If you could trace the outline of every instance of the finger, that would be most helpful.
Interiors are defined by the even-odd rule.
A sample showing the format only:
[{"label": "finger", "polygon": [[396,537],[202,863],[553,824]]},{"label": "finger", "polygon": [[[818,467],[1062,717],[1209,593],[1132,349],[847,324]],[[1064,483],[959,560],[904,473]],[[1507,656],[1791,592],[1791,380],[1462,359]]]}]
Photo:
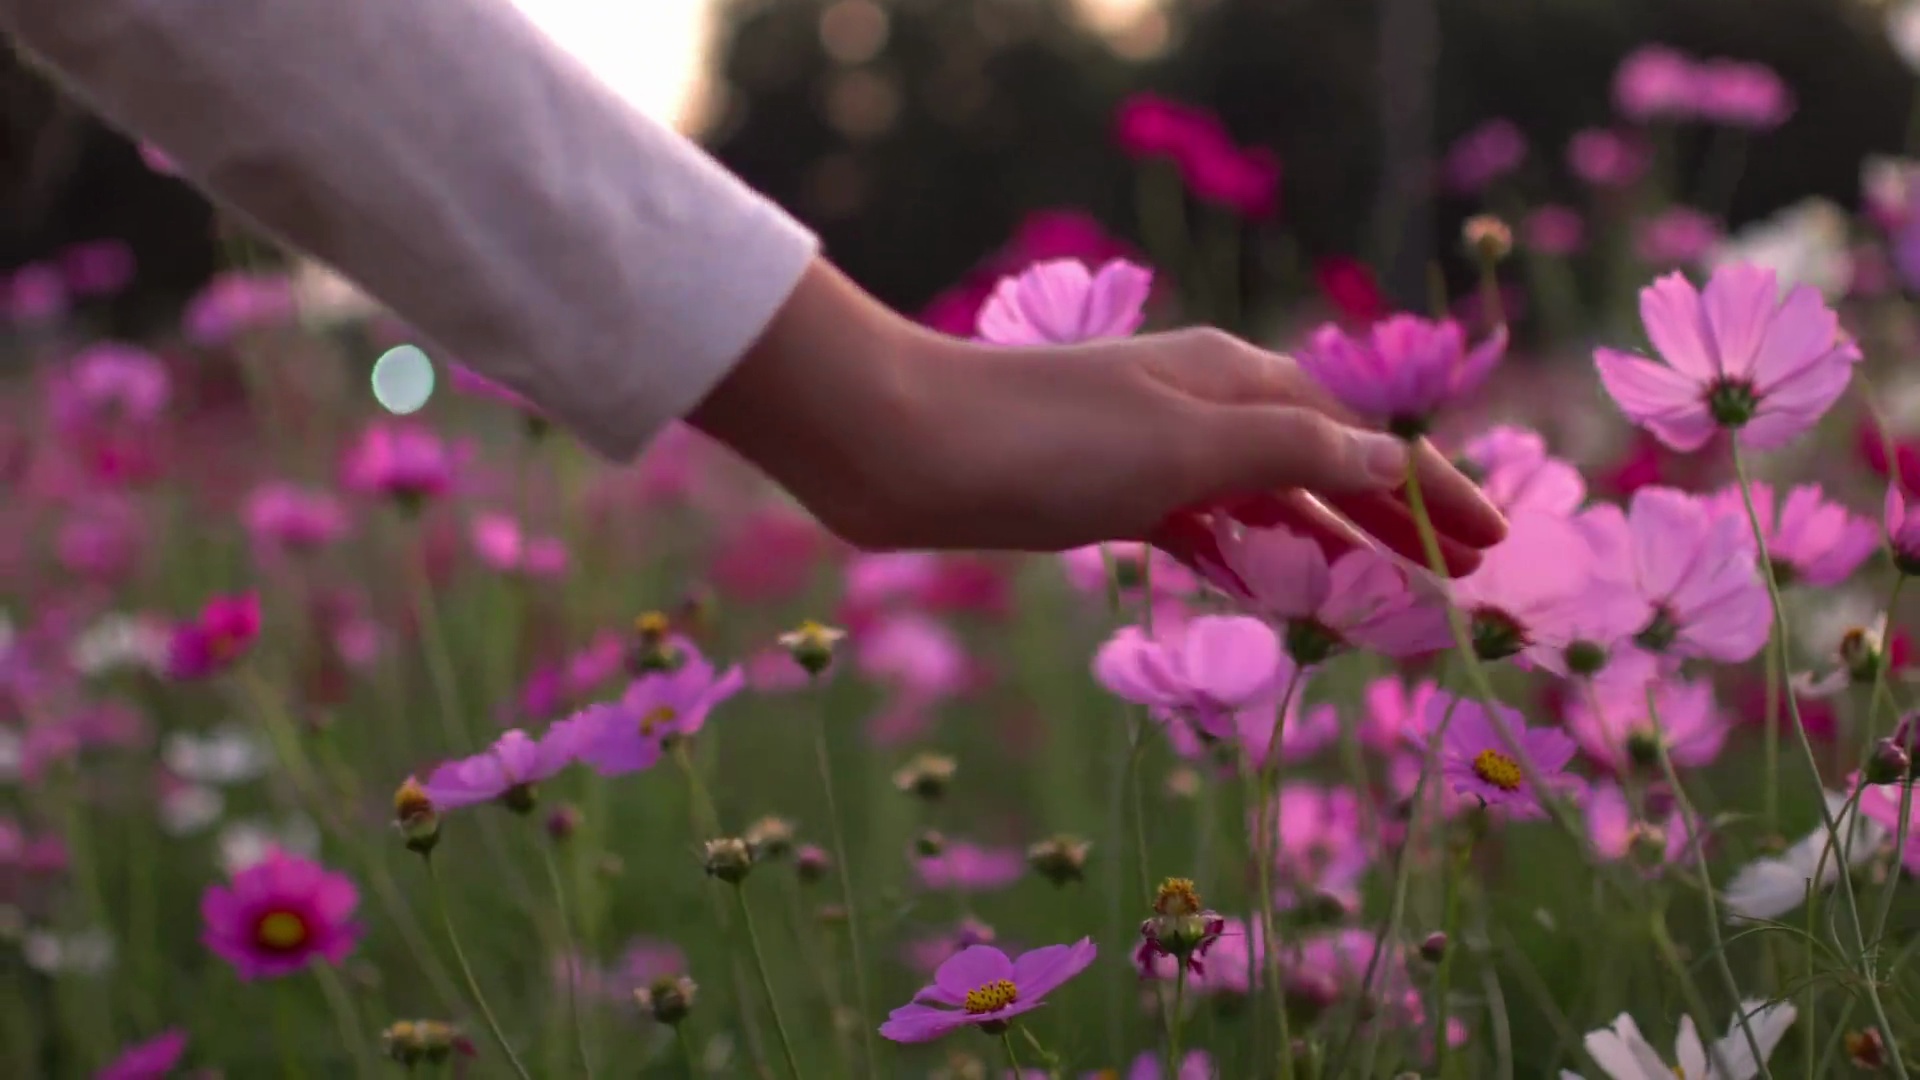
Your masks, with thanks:
[{"label": "finger", "polygon": [[[1506,538],[1506,519],[1475,483],[1451,463],[1429,442],[1423,439],[1414,454],[1423,498],[1436,531],[1461,543],[1478,548],[1490,547]],[[1406,496],[1403,487],[1395,493],[1403,503]]]},{"label": "finger", "polygon": [[[1409,508],[1390,495],[1373,494],[1345,497],[1329,497],[1330,504],[1349,520],[1389,548],[1420,567],[1430,567],[1431,563],[1420,537],[1417,525]],[[1447,535],[1436,535],[1448,576],[1459,577],[1469,574],[1480,565],[1480,551]]]},{"label": "finger", "polygon": [[1223,506],[1223,512],[1242,524],[1254,528],[1282,527],[1314,540],[1330,560],[1356,549],[1373,547],[1366,535],[1335,513],[1313,496],[1303,491],[1293,490],[1250,497]]},{"label": "finger", "polygon": [[1395,437],[1345,425],[1309,407],[1269,405],[1232,405],[1200,409],[1190,432],[1190,485],[1194,501],[1213,502],[1284,489],[1305,488],[1325,494],[1389,493],[1405,476],[1408,447]]}]

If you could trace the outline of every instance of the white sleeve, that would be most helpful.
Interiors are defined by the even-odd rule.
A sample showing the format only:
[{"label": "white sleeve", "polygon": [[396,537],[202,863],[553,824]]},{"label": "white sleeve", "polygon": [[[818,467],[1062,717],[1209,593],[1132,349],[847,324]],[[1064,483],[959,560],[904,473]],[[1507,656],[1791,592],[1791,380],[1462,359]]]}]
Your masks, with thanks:
[{"label": "white sleeve", "polygon": [[425,334],[429,345],[523,393],[607,457],[628,457],[665,423],[693,408],[757,338],[816,253],[815,236],[682,137],[632,108],[504,0],[0,0],[0,26],[107,119],[164,150],[191,180],[283,241],[331,265]]}]

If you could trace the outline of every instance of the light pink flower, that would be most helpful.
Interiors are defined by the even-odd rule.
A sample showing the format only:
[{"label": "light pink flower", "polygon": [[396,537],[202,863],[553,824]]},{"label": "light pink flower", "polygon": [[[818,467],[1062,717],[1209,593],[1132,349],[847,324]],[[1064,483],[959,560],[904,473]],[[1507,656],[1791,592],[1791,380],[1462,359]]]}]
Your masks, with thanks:
[{"label": "light pink flower", "polygon": [[1697,768],[1711,764],[1720,754],[1732,726],[1729,717],[1717,707],[1711,682],[1701,680],[1688,681],[1662,674],[1657,663],[1644,653],[1633,653],[1617,658],[1598,679],[1572,695],[1567,705],[1566,726],[1588,758],[1619,774],[1636,767],[1658,773],[1660,745],[1676,768]]},{"label": "light pink flower", "polygon": [[1110,572],[1117,580],[1122,598],[1137,598],[1143,588],[1150,587],[1155,599],[1183,598],[1192,594],[1198,586],[1198,580],[1193,572],[1169,554],[1145,544],[1122,542],[1069,549],[1058,556],[1063,571],[1073,587],[1086,594],[1104,597],[1108,593]]},{"label": "light pink flower", "polygon": [[1845,389],[1860,351],[1840,333],[1837,316],[1811,286],[1796,286],[1782,301],[1773,271],[1737,263],[1716,270],[1703,293],[1677,273],[1659,279],[1641,292],[1641,314],[1649,338],[1664,363],[1602,347],[1594,355],[1603,385],[1628,417],[1682,453],[1702,447],[1720,427],[1736,428],[1740,444],[1757,449],[1779,448],[1813,425]]},{"label": "light pink flower", "polygon": [[1652,153],[1646,143],[1638,137],[1606,129],[1595,128],[1578,131],[1570,139],[1566,150],[1567,165],[1577,178],[1597,188],[1624,188],[1638,182],[1646,173],[1652,162]]},{"label": "light pink flower", "polygon": [[[1770,601],[1753,559],[1752,545],[1739,537],[1747,523],[1731,516],[1714,513],[1703,499],[1671,488],[1647,487],[1635,492],[1625,519],[1627,543],[1623,558],[1597,561],[1595,575],[1638,598],[1645,618],[1634,640],[1643,649],[1672,656],[1738,663],[1752,658],[1767,641],[1772,625]],[[1591,516],[1602,520],[1620,513],[1613,507],[1597,507]]]},{"label": "light pink flower", "polygon": [[104,341],[77,352],[59,373],[51,389],[50,406],[55,422],[62,432],[73,437],[102,425],[147,424],[157,420],[170,399],[171,381],[164,363],[155,354],[136,346]]},{"label": "light pink flower", "polygon": [[1002,280],[979,314],[977,334],[980,340],[995,345],[1062,345],[1130,336],[1141,326],[1152,277],[1150,270],[1122,259],[1113,259],[1093,272],[1076,259],[1061,259],[1036,264],[1020,274]]},{"label": "light pink flower", "polygon": [[282,274],[255,274],[230,270],[215,276],[188,305],[182,316],[182,333],[193,344],[208,347],[224,345],[237,336],[256,329],[285,325],[297,314],[297,302],[290,280]]},{"label": "light pink flower", "polygon": [[1582,535],[1569,521],[1532,511],[1510,516],[1508,537],[1485,552],[1481,565],[1470,575],[1451,584],[1454,604],[1471,620],[1474,647],[1482,659],[1495,660],[1525,652],[1531,660],[1560,651],[1572,643],[1578,625],[1570,602],[1583,595],[1591,579],[1590,551]]},{"label": "light pink flower", "polygon": [[964,688],[970,675],[969,655],[958,635],[945,624],[918,612],[907,611],[886,615],[852,640],[855,664],[864,677],[902,690],[920,700],[945,698]]},{"label": "light pink flower", "polygon": [[1792,93],[1776,73],[1764,64],[1721,59],[1707,62],[1695,71],[1698,112],[1703,119],[1730,126],[1759,131],[1772,131],[1792,116],[1795,106]]},{"label": "light pink flower", "polygon": [[555,725],[538,741],[517,729],[504,732],[494,744],[481,754],[441,764],[430,773],[422,786],[437,810],[456,809],[498,799],[512,806],[516,799],[528,799],[535,784],[550,778],[575,760],[577,754],[576,729]]},{"label": "light pink flower", "polygon": [[1564,205],[1550,204],[1533,209],[1522,221],[1520,235],[1522,244],[1533,252],[1551,257],[1565,257],[1577,254],[1584,248],[1586,241],[1586,224],[1578,211]]},{"label": "light pink flower", "polygon": [[1696,113],[1698,94],[1695,63],[1681,52],[1664,45],[1646,45],[1628,55],[1616,70],[1613,82],[1613,95],[1616,108],[1629,118],[1638,121],[1688,118]]},{"label": "light pink flower", "polygon": [[1362,714],[1358,729],[1361,743],[1369,749],[1388,754],[1409,747],[1423,748],[1429,733],[1426,724],[1426,706],[1439,687],[1432,680],[1424,680],[1409,687],[1399,676],[1389,675],[1375,680],[1367,685],[1362,698]]},{"label": "light pink flower", "polygon": [[1025,852],[1015,848],[992,848],[962,840],[949,841],[939,855],[917,858],[914,864],[922,886],[932,892],[973,892],[994,891],[1011,885],[1026,872]]},{"label": "light pink flower", "polygon": [[[1853,514],[1842,505],[1824,501],[1822,490],[1818,484],[1798,485],[1788,493],[1784,504],[1777,504],[1772,486],[1757,482],[1751,485],[1751,496],[1766,539],[1767,550],[1781,585],[1798,582],[1828,588],[1842,583],[1880,543],[1880,531],[1872,520]],[[1754,550],[1751,527],[1740,488],[1734,484],[1715,495],[1708,504],[1711,511],[1737,518],[1742,523],[1741,537],[1750,552]]]},{"label": "light pink flower", "polygon": [[1402,313],[1375,323],[1366,337],[1352,337],[1332,323],[1318,329],[1298,355],[1299,366],[1345,406],[1403,436],[1424,432],[1437,410],[1480,385],[1504,353],[1508,338],[1504,327],[1470,350],[1460,324],[1450,319],[1437,322]]},{"label": "light pink flower", "polygon": [[1234,616],[1199,616],[1179,630],[1161,629],[1158,637],[1149,638],[1139,627],[1123,627],[1100,649],[1093,662],[1094,675],[1103,686],[1121,698],[1184,719],[1214,738],[1229,738],[1238,734],[1234,716],[1242,709],[1275,701],[1279,691],[1276,684],[1283,671],[1291,671],[1274,631],[1258,619]]},{"label": "light pink flower", "polygon": [[1327,787],[1293,780],[1280,787],[1269,826],[1260,831],[1257,816],[1248,821],[1248,836],[1264,835],[1274,841],[1275,882],[1282,905],[1291,908],[1316,898],[1331,899],[1347,909],[1357,909],[1360,901],[1358,886],[1374,859],[1365,838],[1360,796],[1347,787]]},{"label": "light pink flower", "polygon": [[1705,212],[1687,206],[1674,206],[1635,222],[1633,239],[1635,255],[1643,262],[1656,269],[1686,266],[1700,262],[1722,238],[1721,224]]},{"label": "light pink flower", "polygon": [[1458,138],[1448,151],[1444,167],[1449,185],[1456,191],[1470,194],[1482,191],[1495,182],[1513,173],[1525,160],[1527,149],[1526,137],[1512,121],[1502,118],[1495,118],[1484,122]]},{"label": "light pink flower", "polygon": [[1543,437],[1529,429],[1498,425],[1468,443],[1462,454],[1478,476],[1482,492],[1506,514],[1535,512],[1563,518],[1571,517],[1586,497],[1586,485],[1578,469],[1570,463],[1549,455]]},{"label": "light pink flower", "polygon": [[1681,863],[1689,854],[1694,832],[1682,813],[1675,807],[1658,823],[1636,819],[1624,792],[1616,783],[1602,783],[1591,786],[1582,802],[1589,838],[1597,855],[1604,860],[1617,861],[1633,856],[1644,857],[1636,848],[1637,844],[1654,844],[1660,857],[1652,870]]},{"label": "light pink flower", "polygon": [[520,524],[507,514],[491,512],[476,516],[470,527],[470,538],[476,554],[486,566],[502,573],[516,573],[537,578],[556,578],[564,575],[568,566],[568,555],[563,540],[551,536],[529,537],[522,530]]},{"label": "light pink flower", "polygon": [[618,701],[592,705],[555,724],[552,731],[575,749],[579,758],[603,776],[615,776],[649,769],[661,758],[665,740],[671,737],[685,738],[698,734],[712,709],[738,692],[744,684],[744,675],[738,665],[720,673],[689,644],[680,646],[684,658],[677,669],[649,674],[632,682]]},{"label": "light pink flower", "polygon": [[243,519],[256,544],[296,551],[308,551],[323,547],[343,537],[348,529],[347,510],[342,501],[330,492],[307,488],[281,480],[261,484],[249,494],[243,512]]}]

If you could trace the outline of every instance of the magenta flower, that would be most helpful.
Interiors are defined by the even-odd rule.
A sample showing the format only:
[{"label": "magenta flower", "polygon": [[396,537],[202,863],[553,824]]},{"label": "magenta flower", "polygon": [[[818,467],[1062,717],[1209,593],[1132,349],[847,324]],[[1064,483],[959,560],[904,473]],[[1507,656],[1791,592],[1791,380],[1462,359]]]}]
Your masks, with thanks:
[{"label": "magenta flower", "polygon": [[1198,149],[1229,141],[1216,116],[1200,108],[1144,92],[1127,97],[1115,111],[1115,138],[1122,152],[1135,159],[1166,158],[1184,164]]},{"label": "magenta flower", "polygon": [[1713,762],[1721,752],[1732,726],[1729,717],[1718,708],[1710,681],[1687,681],[1664,675],[1655,661],[1642,652],[1621,657],[1591,684],[1591,693],[1573,693],[1567,704],[1566,727],[1589,758],[1619,774],[1636,767],[1658,771],[1659,748],[1663,746],[1675,767],[1703,767]]},{"label": "magenta flower", "polygon": [[295,551],[312,551],[332,543],[345,535],[349,526],[347,511],[342,501],[330,492],[302,487],[291,483],[274,481],[262,484],[248,496],[242,514],[245,525],[257,546]]},{"label": "magenta flower", "polygon": [[1523,762],[1550,785],[1559,786],[1573,779],[1564,772],[1577,750],[1573,740],[1558,730],[1528,727],[1518,711],[1498,705],[1490,712],[1477,702],[1455,701],[1443,693],[1429,703],[1429,723],[1437,728],[1447,708],[1455,711],[1442,741],[1442,775],[1455,792],[1477,798],[1485,807],[1516,819],[1547,817],[1540,795],[1529,782]]},{"label": "magenta flower", "polygon": [[1529,429],[1498,425],[1466,444],[1462,455],[1478,478],[1484,494],[1507,515],[1535,512],[1563,518],[1571,517],[1586,497],[1586,485],[1578,469],[1570,463],[1549,455],[1543,437]]},{"label": "magenta flower", "polygon": [[[1144,1051],[1133,1061],[1125,1075],[1125,1080],[1214,1080],[1218,1075],[1210,1057],[1204,1050],[1192,1050],[1183,1055],[1178,1065],[1178,1074],[1168,1079],[1164,1069],[1164,1055],[1154,1051]],[[1085,1080],[1101,1080],[1112,1077],[1112,1071],[1088,1073]]]},{"label": "magenta flower", "polygon": [[578,729],[554,726],[538,741],[517,729],[507,731],[485,752],[437,766],[422,785],[436,809],[449,810],[497,800],[516,808],[531,805],[532,786],[551,777],[575,760],[577,750],[572,741]]},{"label": "magenta flower", "polygon": [[1003,1031],[1008,1020],[1043,1005],[1045,996],[1088,967],[1098,951],[1088,938],[1074,944],[1050,946],[1026,952],[1014,960],[990,945],[974,945],[944,962],[935,973],[934,982],[917,993],[912,1003],[894,1009],[879,1030],[884,1037],[900,1043],[929,1042],[967,1025],[978,1025],[990,1032]]},{"label": "magenta flower", "polygon": [[1317,898],[1332,900],[1348,910],[1356,910],[1360,902],[1359,885],[1374,860],[1366,840],[1360,795],[1348,787],[1324,787],[1305,781],[1288,781],[1280,788],[1267,829],[1259,830],[1257,816],[1249,821],[1247,836],[1265,835],[1273,839],[1277,897],[1283,907],[1292,908]]},{"label": "magenta flower", "polygon": [[225,670],[245,655],[259,635],[261,622],[259,594],[249,593],[211,597],[196,618],[175,627],[168,646],[167,673],[171,678],[183,680],[206,678]]},{"label": "magenta flower", "polygon": [[1774,130],[1792,116],[1795,106],[1791,91],[1771,68],[1761,63],[1714,59],[1696,68],[1695,81],[1697,110],[1702,119],[1729,126],[1761,131]]},{"label": "magenta flower", "polygon": [[1578,131],[1570,138],[1566,153],[1567,165],[1574,175],[1589,185],[1600,188],[1624,188],[1638,182],[1646,173],[1652,162],[1652,151],[1644,141],[1635,136],[1597,128]]},{"label": "magenta flower", "polygon": [[1225,209],[1241,217],[1254,220],[1269,218],[1277,212],[1281,165],[1277,157],[1264,147],[1240,147],[1224,139],[1217,144],[1203,145],[1190,151],[1181,171],[1188,187],[1198,201]]},{"label": "magenta flower", "polygon": [[1374,323],[1367,338],[1352,337],[1332,323],[1318,329],[1297,357],[1302,368],[1343,405],[1407,438],[1425,432],[1437,410],[1481,383],[1507,348],[1507,332],[1503,326],[1482,343],[1469,350],[1462,327],[1452,319],[1437,322],[1402,313]]},{"label": "magenta flower", "polygon": [[1318,543],[1283,528],[1253,529],[1223,519],[1214,530],[1221,564],[1203,557],[1200,568],[1216,586],[1259,614],[1284,627],[1287,654],[1303,667],[1320,663],[1353,646],[1396,657],[1423,654],[1444,648],[1450,640],[1445,611],[1433,596],[1415,596],[1403,571],[1382,553],[1366,548],[1352,550],[1331,561]]},{"label": "magenta flower", "polygon": [[[1644,616],[1634,642],[1650,652],[1733,663],[1748,661],[1765,645],[1771,630],[1771,607],[1765,586],[1755,566],[1749,527],[1742,517],[1715,513],[1703,499],[1671,488],[1646,487],[1636,491],[1625,517],[1626,545],[1621,557],[1596,562],[1596,577],[1638,598]],[[1619,511],[1612,507],[1595,507],[1589,519],[1619,533]]]},{"label": "magenta flower", "polygon": [[1527,150],[1526,139],[1517,126],[1507,119],[1496,118],[1484,122],[1457,139],[1448,152],[1444,166],[1448,183],[1455,191],[1468,194],[1481,192],[1495,182],[1513,173],[1524,162]]},{"label": "magenta flower", "polygon": [[1910,513],[1905,499],[1897,484],[1889,487],[1884,503],[1883,520],[1896,568],[1903,574],[1910,576],[1920,575],[1920,512]]},{"label": "magenta flower", "polygon": [[619,701],[591,705],[554,725],[553,732],[574,748],[577,757],[603,776],[615,776],[649,769],[660,759],[666,739],[692,737],[701,729],[711,709],[741,690],[745,675],[737,665],[720,674],[690,644],[679,646],[685,658],[677,669],[649,674],[633,682]]},{"label": "magenta flower", "polygon": [[1079,260],[1061,259],[1036,264],[1019,274],[1002,280],[979,313],[977,335],[980,340],[997,346],[1062,345],[1130,336],[1141,326],[1152,277],[1150,270],[1123,259],[1110,260],[1093,273]]},{"label": "magenta flower", "polygon": [[1676,451],[1698,450],[1721,427],[1736,429],[1740,444],[1757,449],[1779,448],[1813,425],[1844,391],[1860,352],[1840,334],[1837,317],[1813,287],[1797,286],[1781,300],[1773,271],[1734,263],[1716,270],[1703,293],[1678,274],[1667,275],[1641,291],[1641,314],[1648,336],[1665,364],[1602,347],[1594,354],[1603,385],[1627,416]]},{"label": "magenta flower", "polygon": [[20,267],[8,278],[0,279],[0,301],[4,301],[4,313],[12,321],[23,324],[43,324],[58,320],[69,311],[71,300],[64,277],[55,266],[44,263],[30,263]]},{"label": "magenta flower", "polygon": [[1635,222],[1633,235],[1634,253],[1639,260],[1653,268],[1662,269],[1688,266],[1703,261],[1722,237],[1722,226],[1716,219],[1702,211],[1687,206],[1675,206]]},{"label": "magenta flower", "polygon": [[1635,121],[1685,119],[1696,114],[1699,97],[1695,65],[1685,54],[1664,45],[1650,45],[1639,48],[1627,56],[1616,70],[1613,82],[1613,95],[1616,109]]},{"label": "magenta flower", "polygon": [[127,1047],[116,1059],[94,1074],[94,1080],[164,1080],[174,1069],[184,1055],[189,1035],[184,1029],[174,1028],[146,1041]]},{"label": "magenta flower", "polygon": [[922,886],[931,891],[986,892],[1005,888],[1020,879],[1026,871],[1025,853],[1018,848],[989,848],[964,840],[948,841],[940,854],[916,859],[914,865]]},{"label": "magenta flower", "polygon": [[51,389],[50,407],[56,426],[69,437],[98,429],[102,425],[151,423],[160,417],[171,397],[171,379],[161,358],[142,348],[114,342],[99,342],[76,353],[59,372]]},{"label": "magenta flower", "polygon": [[1149,587],[1155,600],[1181,598],[1191,595],[1198,586],[1196,574],[1170,555],[1146,544],[1114,543],[1105,545],[1090,545],[1061,552],[1058,558],[1069,583],[1076,589],[1089,595],[1105,597],[1109,586],[1109,559],[1123,598],[1136,598]]},{"label": "magenta flower", "polygon": [[476,517],[471,524],[469,535],[476,554],[485,565],[498,572],[550,579],[565,575],[569,562],[567,550],[561,538],[550,536],[530,537],[524,533],[519,523],[510,516],[502,513],[485,513]]},{"label": "magenta flower", "polygon": [[[1775,574],[1781,585],[1801,582],[1825,588],[1838,585],[1853,573],[1880,542],[1879,530],[1871,520],[1851,513],[1843,505],[1824,501],[1822,489],[1816,484],[1795,486],[1788,494],[1785,503],[1777,506],[1772,486],[1757,482],[1750,489],[1755,511],[1760,521]],[[1733,484],[1710,499],[1709,511],[1737,518],[1743,543],[1753,552],[1752,532],[1739,486]]]},{"label": "magenta flower", "polygon": [[1668,813],[1664,821],[1657,823],[1636,819],[1623,790],[1617,784],[1604,783],[1591,786],[1582,802],[1589,839],[1598,855],[1609,862],[1633,857],[1645,858],[1649,851],[1657,855],[1654,868],[1680,863],[1687,855],[1693,839],[1692,830],[1677,808]]},{"label": "magenta flower", "polygon": [[1520,234],[1521,243],[1529,250],[1545,256],[1565,258],[1579,253],[1586,246],[1586,223],[1577,210],[1563,205],[1549,204],[1534,208],[1521,222]]},{"label": "magenta flower", "polygon": [[457,464],[453,450],[432,430],[415,422],[377,421],[368,425],[348,452],[344,467],[343,484],[350,490],[415,503],[446,493],[453,485]]},{"label": "magenta flower", "polygon": [[132,281],[136,272],[136,259],[130,245],[119,239],[100,239],[70,244],[61,251],[58,258],[60,269],[71,294],[78,297],[111,297],[123,291]]},{"label": "magenta flower", "polygon": [[1360,740],[1367,749],[1388,753],[1410,747],[1424,747],[1429,733],[1426,724],[1426,706],[1439,687],[1432,680],[1426,680],[1409,687],[1397,676],[1388,675],[1375,680],[1367,685],[1362,698],[1362,715],[1358,728]]},{"label": "magenta flower", "polygon": [[182,334],[193,344],[206,347],[220,346],[251,330],[283,325],[291,322],[297,313],[297,302],[290,280],[283,275],[228,271],[216,275],[188,305],[181,318]]},{"label": "magenta flower", "polygon": [[202,897],[203,943],[233,966],[242,981],[283,976],[300,971],[317,958],[336,966],[352,951],[361,929],[350,920],[358,904],[358,892],[350,880],[320,864],[275,848],[264,859],[233,875],[230,886],[210,885]]},{"label": "magenta flower", "polygon": [[1573,642],[1579,629],[1577,600],[1585,594],[1592,578],[1591,551],[1580,531],[1566,520],[1535,512],[1510,516],[1508,537],[1487,551],[1480,566],[1471,575],[1452,583],[1453,602],[1470,619],[1473,644],[1480,658],[1493,661],[1525,652],[1530,660],[1551,664],[1551,657]]},{"label": "magenta flower", "polygon": [[1283,673],[1284,654],[1273,630],[1257,619],[1234,616],[1200,616],[1176,631],[1162,628],[1159,639],[1150,639],[1137,627],[1122,628],[1100,649],[1093,662],[1094,675],[1105,688],[1122,698],[1186,720],[1214,738],[1234,736],[1234,714],[1254,704],[1274,701],[1278,691],[1276,681]]}]

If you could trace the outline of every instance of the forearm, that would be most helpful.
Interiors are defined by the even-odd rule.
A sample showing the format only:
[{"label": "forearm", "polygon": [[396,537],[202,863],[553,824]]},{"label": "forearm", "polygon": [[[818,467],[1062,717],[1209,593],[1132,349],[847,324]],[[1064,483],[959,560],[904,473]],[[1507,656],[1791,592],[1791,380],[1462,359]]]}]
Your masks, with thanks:
[{"label": "forearm", "polygon": [[278,237],[334,266],[423,332],[432,346],[523,392],[608,456],[628,456],[664,422],[691,409],[714,388],[782,304],[815,252],[812,235],[670,131],[636,112],[501,0],[0,0],[0,24],[108,119],[168,151],[189,178]]}]

